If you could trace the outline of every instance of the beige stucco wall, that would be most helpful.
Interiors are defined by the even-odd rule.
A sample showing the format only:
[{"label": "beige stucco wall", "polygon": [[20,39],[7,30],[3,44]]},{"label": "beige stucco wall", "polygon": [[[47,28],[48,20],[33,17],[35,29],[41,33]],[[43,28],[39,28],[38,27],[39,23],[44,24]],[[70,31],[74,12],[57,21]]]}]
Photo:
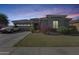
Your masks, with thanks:
[{"label": "beige stucco wall", "polygon": [[79,23],[75,23],[71,25],[76,26],[76,27],[79,32]]}]

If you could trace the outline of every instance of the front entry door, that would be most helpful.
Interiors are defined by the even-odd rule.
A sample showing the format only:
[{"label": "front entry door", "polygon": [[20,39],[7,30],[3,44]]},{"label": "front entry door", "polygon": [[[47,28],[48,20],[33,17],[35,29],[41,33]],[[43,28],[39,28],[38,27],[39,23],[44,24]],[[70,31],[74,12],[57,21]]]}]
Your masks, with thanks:
[{"label": "front entry door", "polygon": [[38,23],[34,23],[34,30],[39,30],[39,24]]}]

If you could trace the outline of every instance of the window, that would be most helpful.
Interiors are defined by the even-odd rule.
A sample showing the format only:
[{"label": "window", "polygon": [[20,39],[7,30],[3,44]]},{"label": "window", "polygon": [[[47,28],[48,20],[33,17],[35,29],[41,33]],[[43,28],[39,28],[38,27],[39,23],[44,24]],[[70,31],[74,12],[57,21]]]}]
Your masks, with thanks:
[{"label": "window", "polygon": [[58,21],[53,21],[53,28],[58,29]]}]

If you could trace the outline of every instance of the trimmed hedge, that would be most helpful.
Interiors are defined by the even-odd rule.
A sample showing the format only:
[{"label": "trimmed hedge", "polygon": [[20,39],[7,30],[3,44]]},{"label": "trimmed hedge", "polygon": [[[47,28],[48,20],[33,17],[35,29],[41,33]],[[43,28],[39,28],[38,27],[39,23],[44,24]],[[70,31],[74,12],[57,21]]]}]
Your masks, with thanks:
[{"label": "trimmed hedge", "polygon": [[71,34],[77,32],[76,27],[71,26],[67,27],[62,26],[62,27],[59,28],[58,31],[59,32],[63,34]]}]

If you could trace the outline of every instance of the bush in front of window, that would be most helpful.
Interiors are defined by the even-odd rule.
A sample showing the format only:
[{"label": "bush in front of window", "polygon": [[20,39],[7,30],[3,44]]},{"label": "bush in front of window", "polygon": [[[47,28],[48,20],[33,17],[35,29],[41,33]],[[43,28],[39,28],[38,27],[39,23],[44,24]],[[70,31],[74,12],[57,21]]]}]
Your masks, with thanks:
[{"label": "bush in front of window", "polygon": [[74,26],[69,26],[70,33],[77,33],[78,32],[76,27]]},{"label": "bush in front of window", "polygon": [[69,34],[70,32],[69,28],[63,26],[61,27],[57,30],[59,33],[65,34]]},{"label": "bush in front of window", "polygon": [[63,26],[59,28],[58,31],[59,32],[63,34],[70,34],[77,33],[77,31],[76,27],[72,26],[66,27]]}]

